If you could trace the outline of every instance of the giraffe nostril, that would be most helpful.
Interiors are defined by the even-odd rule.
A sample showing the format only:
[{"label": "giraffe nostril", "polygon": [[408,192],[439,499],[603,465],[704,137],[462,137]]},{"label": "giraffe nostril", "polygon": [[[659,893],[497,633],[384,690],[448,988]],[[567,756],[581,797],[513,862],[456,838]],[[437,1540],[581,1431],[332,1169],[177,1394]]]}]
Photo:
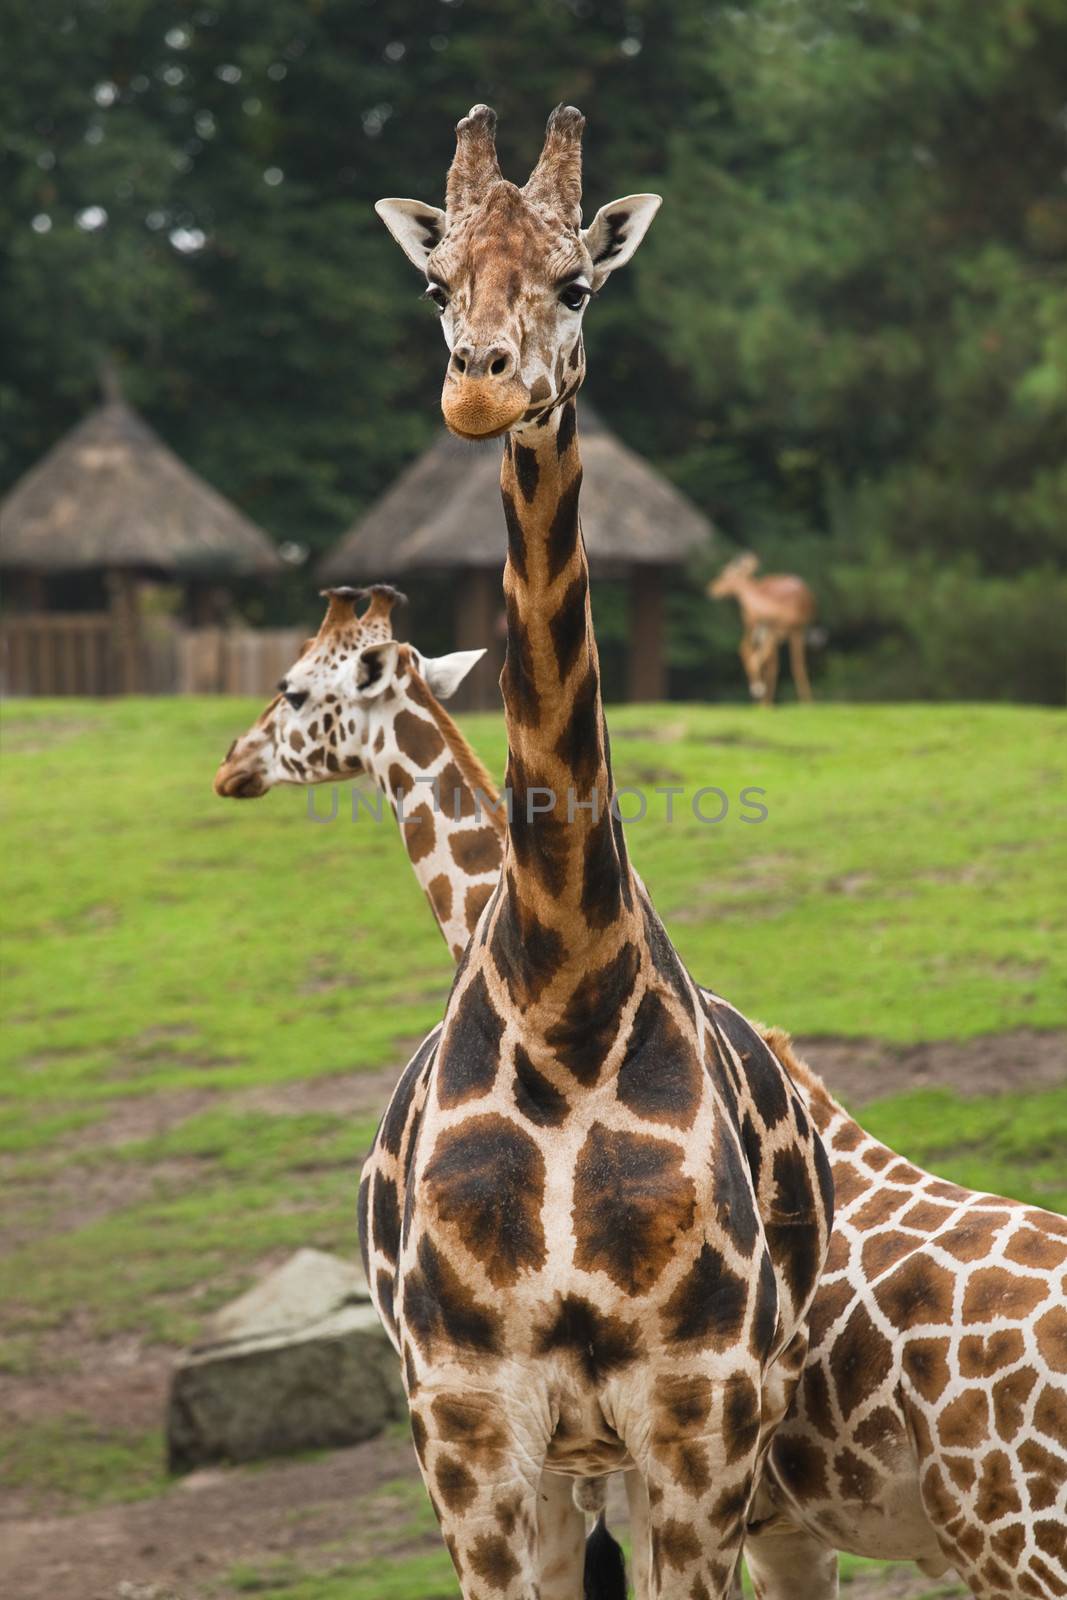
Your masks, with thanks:
[{"label": "giraffe nostril", "polygon": [[503,373],[507,366],[507,359],[503,356],[499,356],[492,364],[490,368],[491,375],[499,375]]},{"label": "giraffe nostril", "polygon": [[453,356],[453,364],[460,373],[465,373],[467,364],[465,359],[457,354]]}]

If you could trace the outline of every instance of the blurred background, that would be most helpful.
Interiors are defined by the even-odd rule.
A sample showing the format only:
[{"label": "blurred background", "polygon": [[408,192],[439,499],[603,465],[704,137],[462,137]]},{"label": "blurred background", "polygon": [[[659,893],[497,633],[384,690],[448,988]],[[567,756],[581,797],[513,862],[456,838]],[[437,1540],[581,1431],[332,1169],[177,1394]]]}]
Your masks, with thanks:
[{"label": "blurred background", "polygon": [[[557,101],[585,111],[585,214],[628,192],[658,190],[666,201],[640,251],[587,314],[583,510],[608,698],[614,757],[620,787],[759,788],[768,814],[761,826],[701,826],[685,805],[628,827],[631,854],[691,972],[751,1015],[782,1027],[875,1136],[947,1179],[1067,1212],[1064,619],[1067,614],[1067,11],[1062,0],[501,0],[4,0],[0,84],[0,680],[5,825],[0,914],[5,942],[0,1083],[0,1590],[18,1600],[450,1600],[457,1587],[416,1469],[394,1367],[356,1269],[356,1176],[404,1060],[444,1007],[454,969],[390,821],[310,825],[299,788],[241,806],[213,795],[214,770],[321,619],[323,582],[396,580],[411,598],[395,619],[424,652],[487,646],[461,726],[492,774],[503,773],[506,742],[494,675],[504,542],[494,446],[468,450],[444,439],[437,399],[446,359],[433,308],[371,208],[382,195],[441,202],[456,120],[479,100],[496,106],[504,174],[524,182]],[[744,552],[811,589],[813,706],[754,709],[739,658],[738,596],[710,599],[708,582]],[[944,1600],[958,1585],[846,1559],[848,1600]],[[215,1437],[193,1451],[188,1422],[220,1343]],[[236,1365],[281,1323],[287,1369]]]},{"label": "blurred background", "polygon": [[[1067,599],[1067,136],[1063,92],[1067,12],[1054,0],[747,0],[743,3],[431,0],[232,0],[216,6],[161,0],[8,1],[4,9],[0,493],[99,404],[101,362],[109,362],[124,395],[195,474],[230,500],[288,559],[268,584],[229,572],[224,606],[246,624],[302,627],[318,618],[316,564],[436,435],[434,313],[371,209],[385,193],[440,201],[455,120],[477,99],[497,107],[503,170],[522,182],[538,152],[546,110],[562,99],[586,112],[586,213],[625,190],[658,189],[666,201],[643,249],[588,316],[589,396],[610,428],[710,518],[718,536],[665,575],[667,686],[676,699],[743,696],[735,608],[704,599],[708,575],[739,549],[814,586],[827,648],[814,659],[817,692],[828,697],[1062,700]],[[427,650],[453,643],[452,570],[409,577],[411,627]],[[602,583],[596,599],[610,695],[623,696],[631,612],[619,584]],[[10,607],[99,608],[98,578],[8,586]],[[217,620],[201,592],[196,621]]]}]

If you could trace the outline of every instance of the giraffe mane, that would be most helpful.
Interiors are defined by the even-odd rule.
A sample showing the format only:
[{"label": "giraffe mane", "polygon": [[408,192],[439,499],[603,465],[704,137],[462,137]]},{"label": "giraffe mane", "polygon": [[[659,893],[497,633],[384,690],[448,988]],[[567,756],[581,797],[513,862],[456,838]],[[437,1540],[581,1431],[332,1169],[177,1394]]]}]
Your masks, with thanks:
[{"label": "giraffe mane", "polygon": [[497,788],[484,765],[450,715],[436,698],[417,669],[413,657],[407,647],[402,647],[410,668],[412,698],[433,718],[449,749],[463,778],[475,792],[480,791],[489,803],[486,809],[488,820],[502,838],[505,830],[505,818]]},{"label": "giraffe mane", "polygon": [[793,1080],[804,1088],[811,1100],[816,1123],[820,1130],[828,1125],[834,1115],[840,1113],[848,1115],[827,1088],[822,1078],[796,1055],[790,1034],[779,1027],[768,1027],[754,1020],[752,1025]]}]

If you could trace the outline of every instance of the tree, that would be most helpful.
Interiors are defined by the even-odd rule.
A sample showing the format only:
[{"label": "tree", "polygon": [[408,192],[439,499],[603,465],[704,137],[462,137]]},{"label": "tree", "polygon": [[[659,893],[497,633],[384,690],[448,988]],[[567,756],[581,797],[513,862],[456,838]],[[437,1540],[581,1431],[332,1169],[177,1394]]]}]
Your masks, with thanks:
[{"label": "tree", "polygon": [[[873,571],[912,572],[914,582],[890,584],[901,609],[866,613],[861,647],[888,629],[911,648],[912,672],[894,675],[894,692],[994,690],[980,667],[994,580],[1062,561],[1067,538],[1067,206],[1061,63],[1067,51],[1067,13],[1053,0],[968,7],[960,0],[863,0],[862,4],[762,2],[718,14],[713,48],[732,93],[733,127],[714,152],[679,137],[668,179],[677,200],[638,266],[643,306],[691,387],[691,423],[675,428],[674,471],[741,542],[810,566],[836,623],[852,627]],[[931,577],[949,573],[954,632],[972,611],[969,662],[959,653],[946,681],[943,656],[929,652]],[[1062,695],[1062,654],[1041,647],[1043,695]],[[1001,692],[1036,688],[1033,672],[1008,673]],[[875,691],[885,652],[878,651],[864,684]],[[1041,585],[1021,588],[1036,608]]]},{"label": "tree", "polygon": [[[0,161],[0,483],[9,484],[90,406],[99,356],[117,355],[129,395],[191,464],[280,539],[322,550],[428,439],[441,367],[428,352],[426,306],[371,210],[383,193],[440,200],[455,119],[480,98],[498,107],[503,170],[521,180],[538,152],[546,110],[562,99],[587,111],[586,190],[591,209],[627,187],[659,189],[667,201],[644,249],[589,316],[591,392],[612,425],[696,498],[731,539],[813,580],[844,662],[833,683],[853,693],[991,693],[981,667],[988,616],[1004,604],[1018,621],[1019,652],[1047,623],[1039,598],[1055,594],[1067,525],[1067,158],[1058,67],[1067,54],[1067,17],[1059,0],[723,0],[462,0],[319,0],[59,0],[58,7],[8,0],[1,78],[6,136]],[[676,689],[742,691],[729,614],[710,610],[696,582],[671,596]],[[1062,675],[1053,648],[1003,671],[1002,692],[1061,696]],[[948,659],[927,648],[930,593],[953,607],[956,644]],[[605,605],[605,635],[618,637],[624,621]]]}]

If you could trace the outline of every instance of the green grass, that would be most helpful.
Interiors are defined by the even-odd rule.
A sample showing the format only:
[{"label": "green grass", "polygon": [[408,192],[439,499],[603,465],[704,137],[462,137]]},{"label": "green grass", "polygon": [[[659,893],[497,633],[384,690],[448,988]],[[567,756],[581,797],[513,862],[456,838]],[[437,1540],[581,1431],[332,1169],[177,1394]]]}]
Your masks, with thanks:
[{"label": "green grass", "polygon": [[242,1566],[232,1569],[228,1576],[228,1586],[239,1594],[255,1594],[262,1600],[457,1600],[460,1592],[449,1557],[442,1547],[439,1551],[387,1558],[386,1553],[366,1563],[340,1565],[332,1569],[311,1571],[296,1565]]},{"label": "green grass", "polygon": [[[244,1086],[392,1062],[400,1040],[416,1037],[438,1017],[451,969],[421,897],[413,888],[394,825],[345,820],[349,789],[332,825],[307,820],[305,791],[283,789],[248,805],[217,801],[209,787],[217,757],[253,713],[252,702],[190,700],[24,703],[3,710],[8,845],[2,920],[7,937],[7,1098],[28,1106],[4,1128],[5,1148],[48,1144],[63,1117],[86,1118],[93,1101],[172,1088]],[[1067,862],[1060,797],[1067,764],[1059,712],[973,707],[818,707],[775,714],[676,706],[615,709],[611,715],[618,782],[649,791],[649,818],[629,828],[633,853],[691,970],[750,1012],[786,1022],[795,1033],[869,1034],[891,1041],[961,1037],[1014,1025],[1059,1026],[1065,1013],[1061,894]],[[683,796],[669,825],[657,786],[721,787],[733,803],[721,826],[701,826]],[[503,768],[501,719],[481,716],[466,723],[493,772]],[[766,821],[745,824],[738,796],[746,786],[765,790]]]},{"label": "green grass", "polygon": [[[7,836],[3,922],[7,934],[8,1094],[46,1113],[51,1102],[210,1084],[229,1087],[384,1063],[437,1018],[450,974],[442,943],[412,885],[394,825],[344,819],[322,826],[306,820],[306,793],[287,789],[246,805],[216,800],[209,786],[218,757],[256,709],[251,702],[187,699],[106,703],[22,703],[3,710]],[[649,818],[629,828],[634,857],[693,972],[747,1010],[786,1021],[798,1033],[870,1034],[893,1041],[962,1036],[1018,1025],[1059,1026],[1064,1016],[1063,972],[1055,969],[1065,860],[1061,794],[1066,765],[1062,715],[1038,709],[828,706],[771,714],[672,705],[617,709],[610,715],[619,785],[721,787],[733,802],[721,826],[701,826],[683,798],[668,825],[664,797],[649,793]],[[465,719],[492,772],[502,771],[504,743],[499,717]],[[744,824],[737,796],[745,786],[765,789],[766,822]]]},{"label": "green grass", "polygon": [[0,1453],[0,1488],[29,1491],[31,1498],[45,1490],[83,1506],[140,1499],[156,1494],[166,1487],[162,1433],[158,1429],[142,1434],[117,1436],[104,1432],[83,1414],[72,1412],[62,1417],[11,1430]]},{"label": "green grass", "polygon": [[882,1101],[863,1109],[861,1120],[870,1132],[931,1171],[966,1187],[1014,1197],[1052,1210],[1067,1211],[1067,1090],[1061,1088],[1050,1091],[964,1099],[946,1090],[924,1090]]},{"label": "green grass", "polygon": [[[205,1313],[247,1285],[264,1264],[305,1243],[353,1253],[356,1172],[374,1117],[255,1109],[244,1092],[396,1065],[441,1012],[453,969],[390,823],[349,822],[347,790],[332,825],[307,821],[305,793],[287,789],[245,806],[216,800],[210,786],[217,759],[260,707],[250,702],[184,699],[7,704],[1,716],[6,842],[0,910],[6,957],[0,1104],[0,1174],[16,1229],[0,1256],[0,1369],[12,1377],[48,1375],[48,1335],[78,1318],[87,1340],[116,1333],[171,1343],[189,1339]],[[818,707],[771,714],[672,705],[612,711],[613,750],[619,785],[648,790],[649,818],[628,828],[633,856],[693,974],[754,1015],[803,1034],[865,1035],[899,1043],[1064,1025],[1063,716],[1042,710],[972,707]],[[1062,1091],[963,1101],[933,1090],[873,1106],[864,1121],[900,1150],[960,1181],[1067,1209],[1067,1098]],[[120,1495],[153,1484],[145,1441],[127,1440],[100,1474],[92,1429],[78,1423],[68,1460],[48,1430],[35,1430],[14,1463],[22,1484],[49,1484],[91,1501],[103,1475]],[[732,805],[720,826],[701,826],[683,795],[670,825],[654,786],[721,787]],[[114,1119],[137,1107],[179,1108],[169,1129],[119,1140]],[[499,717],[463,719],[491,771],[501,772],[505,745]],[[315,1581],[316,1600],[364,1593],[352,1572]],[[436,1593],[447,1565],[417,1556],[413,1592]],[[739,821],[742,788],[765,789],[766,822]]]},{"label": "green grass", "polygon": [[[460,1592],[449,1558],[443,1550],[432,1553],[383,1555],[370,1563],[342,1564],[332,1568],[310,1570],[302,1564],[288,1560],[234,1567],[227,1575],[227,1586],[239,1595],[254,1594],[261,1600],[457,1600]],[[844,1556],[839,1560],[842,1586],[846,1596],[854,1579],[892,1570],[898,1565]],[[967,1591],[950,1579],[931,1583],[921,1600],[939,1600],[965,1596]],[[752,1592],[746,1576],[743,1589],[747,1596]]]}]

